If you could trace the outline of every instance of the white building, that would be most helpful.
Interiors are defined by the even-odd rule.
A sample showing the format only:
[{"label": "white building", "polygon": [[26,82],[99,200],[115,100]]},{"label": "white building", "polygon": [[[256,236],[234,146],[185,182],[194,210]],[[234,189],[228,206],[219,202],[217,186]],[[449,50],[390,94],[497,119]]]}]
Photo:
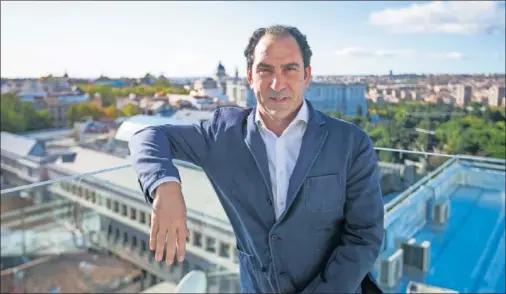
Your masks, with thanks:
[{"label": "white building", "polygon": [[[83,178],[79,181],[60,182],[49,186],[48,189],[54,199],[78,202],[91,213],[100,215],[100,226],[93,230],[99,230],[98,244],[103,248],[141,268],[151,280],[149,284],[153,285],[162,280],[177,284],[185,274],[194,269],[217,273],[223,273],[232,277],[231,279],[212,282],[213,293],[238,292],[238,280],[237,282],[238,264],[234,232],[211,184],[202,170],[191,164],[175,161],[184,183],[182,187],[187,207],[188,227],[190,234],[187,243],[187,254],[183,263],[174,263],[171,267],[166,267],[163,262],[154,261],[153,253],[149,251],[149,229],[152,209],[146,202],[138,184],[137,176],[133,168],[127,167]],[[79,147],[69,149],[76,154],[71,159],[58,161],[48,166],[48,173],[51,179],[69,175],[86,173],[90,171],[128,165],[131,160]]]},{"label": "white building", "polygon": [[364,116],[367,112],[367,104],[365,95],[366,85],[357,83],[349,84],[336,83],[312,82],[306,92],[305,96],[313,105],[318,110],[323,111],[334,112],[338,111],[345,115],[350,116],[357,115],[357,109],[360,107]]},{"label": "white building", "polygon": [[214,79],[210,77],[208,78],[194,81],[193,88],[190,92],[190,96],[198,96],[203,97],[218,98],[219,101],[224,102],[229,101],[226,95],[227,91],[227,85],[226,81],[227,77],[226,72],[224,67],[220,62],[216,70]]},{"label": "white building", "polygon": [[256,99],[253,92],[250,87],[246,79],[241,79],[238,77],[238,73],[236,73],[236,78],[232,80],[227,80],[227,94],[229,101],[235,103],[239,106],[244,108],[248,108],[253,107],[256,103]]},{"label": "white building", "polygon": [[506,95],[505,87],[503,86],[494,85],[489,89],[488,102],[489,106],[494,107],[501,106],[505,107],[504,102]]}]

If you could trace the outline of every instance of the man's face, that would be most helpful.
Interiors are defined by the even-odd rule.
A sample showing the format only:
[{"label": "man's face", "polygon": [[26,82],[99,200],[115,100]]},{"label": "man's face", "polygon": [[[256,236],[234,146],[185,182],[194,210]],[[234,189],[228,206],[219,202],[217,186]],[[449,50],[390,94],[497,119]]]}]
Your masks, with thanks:
[{"label": "man's face", "polygon": [[311,76],[311,67],[304,68],[302,53],[295,39],[291,36],[273,37],[275,36],[267,34],[261,38],[254,51],[254,61],[251,69],[247,73],[249,83],[256,96],[258,107],[261,114],[267,119],[278,121],[290,120],[294,118],[299,108],[302,104],[304,88],[308,87]]}]

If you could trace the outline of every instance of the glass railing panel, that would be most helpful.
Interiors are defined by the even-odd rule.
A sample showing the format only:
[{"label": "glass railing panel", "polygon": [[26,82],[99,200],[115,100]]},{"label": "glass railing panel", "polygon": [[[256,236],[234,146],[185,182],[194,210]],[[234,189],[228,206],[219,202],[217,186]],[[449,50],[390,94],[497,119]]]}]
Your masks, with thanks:
[{"label": "glass railing panel", "polygon": [[[204,271],[208,277],[208,291],[214,293],[235,293],[239,291],[237,262],[235,252],[235,237],[227,220],[221,215],[209,215],[196,206],[194,190],[183,187],[188,206],[188,225],[190,236],[187,241],[187,255],[183,263],[175,262],[172,266],[154,260],[154,253],[149,250],[149,235],[151,207],[146,203],[136,180],[135,173],[131,167],[125,167],[110,171],[59,180],[68,175],[65,170],[48,166],[48,174],[53,180],[17,188],[3,189],[1,196],[1,277],[2,293],[11,293],[17,291],[28,293],[67,293],[71,292],[104,293],[139,293],[159,284],[164,292],[172,292],[187,273],[193,270]],[[200,180],[201,190],[212,189],[205,180]],[[219,205],[218,198],[209,200],[206,205]]]},{"label": "glass railing panel", "polygon": [[[170,266],[154,260],[154,254],[148,250],[148,240],[151,208],[144,200],[132,168],[128,166],[90,174],[71,176],[65,169],[52,165],[47,167],[51,181],[1,190],[1,276],[2,292],[69,292],[78,291],[107,293],[118,292],[127,293],[149,291],[158,285],[164,292],[172,292],[185,274],[193,270],[206,272],[208,293],[236,293],[239,289],[235,237],[208,180],[202,172],[190,166],[180,166],[180,172],[184,182],[183,189],[188,209],[188,225],[190,236],[187,241],[187,256],[183,263]],[[378,170],[385,206],[385,237],[382,251],[373,272],[385,292],[403,293],[416,281],[419,288],[433,286],[463,292],[499,292],[504,291],[504,247],[504,229],[504,207],[505,165],[504,160],[466,156],[454,156],[377,148],[379,161]],[[8,187],[11,177],[3,177]],[[414,237],[414,244],[407,242]]]}]

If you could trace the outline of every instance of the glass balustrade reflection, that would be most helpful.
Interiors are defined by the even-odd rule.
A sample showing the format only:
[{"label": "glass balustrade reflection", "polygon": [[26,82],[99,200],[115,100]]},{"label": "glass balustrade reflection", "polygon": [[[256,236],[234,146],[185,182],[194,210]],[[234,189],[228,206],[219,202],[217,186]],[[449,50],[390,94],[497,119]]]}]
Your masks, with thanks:
[{"label": "glass balustrade reflection", "polygon": [[[183,191],[187,203],[189,236],[185,261],[171,266],[155,260],[148,244],[151,215],[151,207],[145,202],[132,168],[125,167],[89,175],[75,175],[71,178],[61,170],[49,170],[50,182],[22,187],[19,180],[12,181],[6,172],[2,179],[10,188],[1,191],[1,292],[53,293],[64,292],[138,293],[158,287],[161,292],[173,292],[183,277],[193,269],[207,273],[207,293],[235,293],[239,291],[238,272],[235,238],[230,225],[210,184],[203,173],[195,168],[183,171]],[[377,148],[378,172],[385,205],[385,235],[382,251],[372,272],[385,292],[401,293],[410,288],[433,292],[432,286],[463,292],[504,292],[504,258],[504,229],[504,208],[505,160],[426,154],[405,150]]]}]

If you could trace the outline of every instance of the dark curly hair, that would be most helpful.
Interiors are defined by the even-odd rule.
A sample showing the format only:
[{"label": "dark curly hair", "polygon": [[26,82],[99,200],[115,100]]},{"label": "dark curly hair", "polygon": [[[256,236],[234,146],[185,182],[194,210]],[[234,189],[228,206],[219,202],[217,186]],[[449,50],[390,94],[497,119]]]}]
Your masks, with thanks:
[{"label": "dark curly hair", "polygon": [[305,35],[300,32],[296,27],[281,25],[275,25],[265,28],[260,28],[256,30],[250,38],[247,46],[244,52],[244,54],[247,60],[247,69],[251,70],[254,60],[254,52],[255,48],[262,37],[267,34],[273,35],[279,37],[289,35],[295,38],[298,44],[302,54],[304,66],[304,68],[308,67],[310,63],[312,52]]}]

